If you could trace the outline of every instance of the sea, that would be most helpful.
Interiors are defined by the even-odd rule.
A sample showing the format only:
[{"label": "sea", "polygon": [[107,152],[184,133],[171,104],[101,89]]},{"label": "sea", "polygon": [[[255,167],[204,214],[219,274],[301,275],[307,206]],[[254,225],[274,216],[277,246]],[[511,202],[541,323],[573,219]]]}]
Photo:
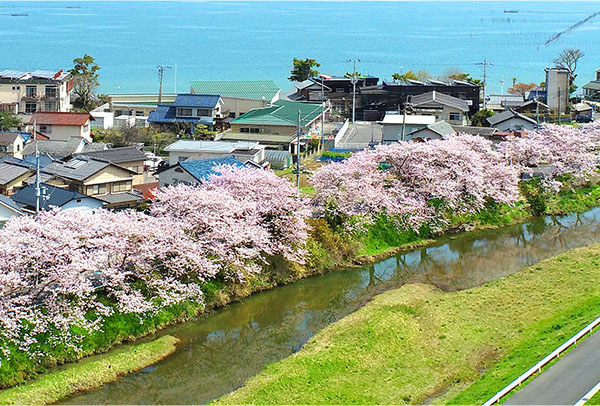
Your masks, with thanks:
[{"label": "sea", "polygon": [[513,82],[538,83],[545,80],[544,68],[553,66],[552,60],[565,48],[578,48],[585,54],[578,64],[576,84],[580,86],[593,79],[600,64],[600,15],[579,23],[600,11],[599,2],[540,1],[536,2],[494,1],[384,1],[184,1],[76,1],[60,2],[48,1],[0,2],[0,70],[70,69],[76,57],[91,54],[100,67],[100,93],[157,93],[159,85],[157,65],[168,66],[164,78],[164,92],[188,92],[192,80],[274,80],[286,93],[294,88],[288,79],[293,58],[314,58],[321,64],[319,71],[332,75],[342,75],[353,70],[352,59],[357,58],[357,72],[390,80],[393,73],[424,70],[436,77],[455,71],[468,72],[472,77],[483,79],[485,65],[488,93],[506,92]]}]

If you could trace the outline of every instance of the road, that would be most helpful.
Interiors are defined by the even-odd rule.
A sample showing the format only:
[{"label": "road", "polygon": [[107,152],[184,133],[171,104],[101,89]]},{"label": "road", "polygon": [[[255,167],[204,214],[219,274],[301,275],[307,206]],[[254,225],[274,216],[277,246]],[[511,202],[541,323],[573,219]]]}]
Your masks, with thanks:
[{"label": "road", "polygon": [[539,375],[504,403],[511,405],[573,405],[600,381],[600,333],[595,332],[567,354],[557,362]]}]

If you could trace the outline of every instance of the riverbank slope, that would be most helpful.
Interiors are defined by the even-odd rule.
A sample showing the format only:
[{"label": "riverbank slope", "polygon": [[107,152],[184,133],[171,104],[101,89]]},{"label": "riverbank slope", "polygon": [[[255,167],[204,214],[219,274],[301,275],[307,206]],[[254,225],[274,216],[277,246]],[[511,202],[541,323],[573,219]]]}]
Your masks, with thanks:
[{"label": "riverbank slope", "polygon": [[444,402],[464,404],[481,403],[597,316],[600,311],[600,286],[596,283],[600,278],[600,244],[570,251],[484,286],[459,292],[445,293],[423,284],[408,285],[378,296],[368,305],[315,335],[300,352],[282,361],[269,366],[240,389],[216,401],[220,404],[340,404],[361,403],[410,404],[434,400],[430,397],[445,392]]}]

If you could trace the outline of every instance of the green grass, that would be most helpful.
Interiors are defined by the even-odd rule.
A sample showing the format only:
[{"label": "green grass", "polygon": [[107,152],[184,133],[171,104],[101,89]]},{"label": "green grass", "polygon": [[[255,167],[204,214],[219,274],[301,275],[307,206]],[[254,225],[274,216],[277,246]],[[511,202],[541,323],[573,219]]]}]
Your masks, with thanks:
[{"label": "green grass", "polygon": [[480,287],[459,292],[445,293],[423,284],[406,285],[378,296],[363,308],[319,332],[295,355],[269,366],[238,390],[217,400],[217,404],[408,404],[433,401],[432,397],[445,391],[450,403],[481,404],[507,383],[522,373],[596,317],[600,312],[600,270],[600,244],[571,251]]},{"label": "green grass", "polygon": [[119,377],[142,369],[159,361],[174,352],[179,339],[168,335],[148,343],[140,344],[120,353],[104,357],[99,360],[78,364],[72,364],[68,368],[42,376],[32,383],[5,390],[0,393],[0,404],[49,404],[81,391],[86,391],[96,389],[107,383],[114,381]]},{"label": "green grass", "polygon": [[599,392],[595,395],[584,404],[588,405],[600,405],[600,392]]}]

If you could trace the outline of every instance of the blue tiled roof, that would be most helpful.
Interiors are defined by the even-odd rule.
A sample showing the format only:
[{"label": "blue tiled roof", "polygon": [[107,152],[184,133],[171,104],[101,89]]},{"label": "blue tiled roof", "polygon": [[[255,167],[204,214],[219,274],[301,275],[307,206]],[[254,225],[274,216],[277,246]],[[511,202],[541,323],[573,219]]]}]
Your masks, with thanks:
[{"label": "blue tiled roof", "polygon": [[14,211],[22,214],[22,211],[15,201],[9,197],[4,195],[0,195],[0,204],[2,204],[8,207]]},{"label": "blue tiled roof", "polygon": [[[97,200],[89,196],[70,190],[44,184],[41,185],[46,188],[46,193],[47,199],[41,199],[41,208],[46,210],[53,206],[61,207],[67,203],[75,199],[82,199],[86,198]],[[36,203],[36,196],[35,185],[32,184],[18,191],[12,198],[16,202],[25,206],[35,207]]]},{"label": "blue tiled roof", "polygon": [[179,163],[183,168],[199,181],[203,181],[212,175],[217,174],[214,168],[221,165],[229,165],[242,168],[247,166],[232,156],[221,157],[189,161],[184,161]]},{"label": "blue tiled roof", "polygon": [[[15,158],[9,156],[0,158],[0,162],[16,163],[16,164],[28,166],[35,170],[36,166],[36,157],[27,155],[22,159]],[[51,158],[45,155],[39,155],[40,163],[40,169],[44,168],[54,161]]]},{"label": "blue tiled roof", "polygon": [[214,121],[205,117],[200,118],[186,117],[176,117],[176,106],[164,106],[162,105],[157,107],[157,109],[149,114],[148,122],[161,123],[172,123],[181,122],[198,124],[209,125],[214,125]]},{"label": "blue tiled roof", "polygon": [[212,108],[216,107],[220,98],[219,95],[190,94],[178,94],[174,103],[173,102],[173,106],[180,107]]}]

